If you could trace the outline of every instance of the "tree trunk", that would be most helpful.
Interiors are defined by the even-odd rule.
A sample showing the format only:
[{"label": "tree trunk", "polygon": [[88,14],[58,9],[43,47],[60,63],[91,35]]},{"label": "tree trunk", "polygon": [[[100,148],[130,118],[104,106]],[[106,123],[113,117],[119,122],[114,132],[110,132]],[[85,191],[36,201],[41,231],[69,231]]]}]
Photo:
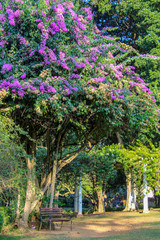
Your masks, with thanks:
[{"label": "tree trunk", "polygon": [[104,213],[105,211],[104,197],[104,193],[103,193],[102,189],[95,191],[97,192],[98,202],[98,212],[100,213]]},{"label": "tree trunk", "polygon": [[52,208],[53,206],[53,202],[55,189],[56,179],[57,172],[58,160],[59,147],[60,147],[61,136],[62,136],[60,132],[57,138],[57,141],[55,153],[53,165],[52,175],[51,182],[51,194],[49,207]]},{"label": "tree trunk", "polygon": [[34,159],[30,160],[31,159],[27,158],[27,169],[28,167],[27,176],[27,183],[26,198],[25,202],[24,211],[22,218],[22,222],[21,223],[22,227],[28,227],[28,218],[30,213],[32,200],[33,196],[35,193],[35,164]]},{"label": "tree trunk", "polygon": [[131,174],[129,171],[126,175],[126,180],[127,190],[127,194],[126,205],[124,211],[130,211],[131,209]]},{"label": "tree trunk", "polygon": [[58,208],[58,202],[59,196],[59,192],[58,190],[55,194],[55,198],[57,202],[54,203],[54,207],[57,208]]},{"label": "tree trunk", "polygon": [[51,194],[49,207],[52,208],[53,206],[54,193],[55,191],[56,177],[57,169],[58,161],[57,156],[55,160],[54,159],[53,168],[52,174],[51,187]]},{"label": "tree trunk", "polygon": [[36,153],[36,136],[35,131],[34,133],[32,128],[31,130],[31,134],[30,134],[33,140],[31,142],[30,139],[27,143],[27,154],[28,154],[33,157],[32,158],[31,160],[28,156],[26,159],[27,171],[27,186],[25,203],[23,215],[21,220],[20,225],[21,227],[26,228],[28,227],[28,221],[29,215],[31,212],[31,205],[33,198],[34,196],[35,198],[35,189],[36,183],[35,185],[36,174],[35,169],[36,161],[35,163]]}]

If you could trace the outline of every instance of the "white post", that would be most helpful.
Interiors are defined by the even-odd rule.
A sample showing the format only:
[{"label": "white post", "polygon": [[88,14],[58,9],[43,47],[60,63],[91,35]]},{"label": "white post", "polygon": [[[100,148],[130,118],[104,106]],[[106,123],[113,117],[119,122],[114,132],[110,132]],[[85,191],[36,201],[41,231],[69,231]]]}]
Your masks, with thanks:
[{"label": "white post", "polygon": [[77,179],[76,177],[75,185],[75,189],[74,202],[74,212],[77,212],[78,214],[78,192],[77,183]]},{"label": "white post", "polygon": [[146,172],[146,165],[144,165],[144,175],[143,176],[144,186],[143,195],[144,193],[143,200],[143,212],[145,213],[149,213],[148,204],[148,198],[147,187]]},{"label": "white post", "polygon": [[80,174],[79,181],[79,187],[78,191],[79,189],[78,194],[79,192],[78,197],[78,215],[82,215],[82,174]]},{"label": "white post", "polygon": [[132,195],[131,202],[131,210],[135,210],[136,208],[136,191],[135,184],[132,180],[131,185],[131,197]]}]

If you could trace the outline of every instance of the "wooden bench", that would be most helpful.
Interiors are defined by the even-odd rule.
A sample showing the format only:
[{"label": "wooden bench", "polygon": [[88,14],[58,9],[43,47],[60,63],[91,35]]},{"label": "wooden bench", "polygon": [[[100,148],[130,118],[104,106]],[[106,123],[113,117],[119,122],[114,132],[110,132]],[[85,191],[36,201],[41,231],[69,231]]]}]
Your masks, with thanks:
[{"label": "wooden bench", "polygon": [[40,226],[39,230],[40,230],[42,226],[42,222],[49,222],[49,229],[51,232],[51,223],[57,222],[61,222],[61,228],[59,229],[62,229],[63,222],[65,222],[70,221],[71,223],[71,232],[72,230],[72,221],[71,216],[67,214],[63,214],[62,212],[62,208],[40,208]]}]

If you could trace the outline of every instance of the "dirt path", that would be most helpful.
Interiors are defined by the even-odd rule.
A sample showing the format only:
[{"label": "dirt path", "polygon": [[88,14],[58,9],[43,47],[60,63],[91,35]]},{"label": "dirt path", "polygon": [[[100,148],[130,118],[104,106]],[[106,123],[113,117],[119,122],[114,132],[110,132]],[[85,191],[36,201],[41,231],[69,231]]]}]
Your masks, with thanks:
[{"label": "dirt path", "polygon": [[38,232],[34,231],[34,235],[44,237],[42,236],[49,237],[53,236],[58,236],[62,235],[66,237],[71,237],[75,238],[76,237],[80,238],[81,237],[85,238],[92,237],[102,237],[125,233],[127,232],[134,231],[141,228],[147,228],[151,223],[156,222],[160,222],[160,216],[159,211],[155,211],[153,214],[153,212],[146,214],[144,213],[140,214],[136,212],[118,212],[106,213],[102,215],[92,215],[86,216],[79,218],[73,220],[73,229],[74,230],[70,231],[70,223],[64,223],[64,227],[63,225],[61,232],[58,225],[57,227],[56,225],[56,230],[54,231],[49,232],[48,230],[42,230]]}]

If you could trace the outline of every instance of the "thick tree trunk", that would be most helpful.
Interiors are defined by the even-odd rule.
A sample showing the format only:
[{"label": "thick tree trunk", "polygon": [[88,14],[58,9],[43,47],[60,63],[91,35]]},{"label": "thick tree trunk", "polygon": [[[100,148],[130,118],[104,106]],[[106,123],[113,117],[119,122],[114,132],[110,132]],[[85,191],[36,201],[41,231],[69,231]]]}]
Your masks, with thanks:
[{"label": "thick tree trunk", "polygon": [[103,193],[102,189],[95,191],[97,192],[98,202],[98,212],[100,213],[104,213],[105,211],[104,197],[104,193]]},{"label": "thick tree trunk", "polygon": [[58,159],[59,149],[60,147],[62,134],[60,132],[57,138],[57,141],[55,153],[53,164],[52,174],[51,181],[51,194],[49,207],[52,208],[53,206],[53,202],[55,190],[56,178],[57,173]]},{"label": "thick tree trunk", "polygon": [[21,225],[24,227],[28,227],[28,219],[31,209],[31,205],[33,197],[33,196],[35,193],[35,164],[34,159],[30,160],[31,159],[27,158],[27,166],[28,170],[27,175],[27,184],[26,197],[24,209],[24,213],[23,213]]},{"label": "thick tree trunk", "polygon": [[35,131],[34,133],[32,128],[31,130],[31,134],[30,134],[33,140],[31,141],[29,140],[27,144],[27,154],[28,154],[33,157],[32,158],[31,160],[28,156],[26,159],[27,171],[27,186],[25,203],[24,210],[22,218],[20,222],[20,226],[24,228],[27,228],[28,226],[28,221],[29,215],[31,212],[31,203],[35,196],[35,189],[36,185],[35,181],[36,177],[35,167],[36,163],[35,161],[36,157],[36,136]]},{"label": "thick tree trunk", "polygon": [[54,207],[57,208],[58,208],[58,202],[59,196],[59,192],[58,190],[55,194],[55,198],[56,202],[54,203]]},{"label": "thick tree trunk", "polygon": [[124,211],[130,211],[131,209],[131,174],[129,171],[126,175],[126,179],[127,193],[126,205]]}]

